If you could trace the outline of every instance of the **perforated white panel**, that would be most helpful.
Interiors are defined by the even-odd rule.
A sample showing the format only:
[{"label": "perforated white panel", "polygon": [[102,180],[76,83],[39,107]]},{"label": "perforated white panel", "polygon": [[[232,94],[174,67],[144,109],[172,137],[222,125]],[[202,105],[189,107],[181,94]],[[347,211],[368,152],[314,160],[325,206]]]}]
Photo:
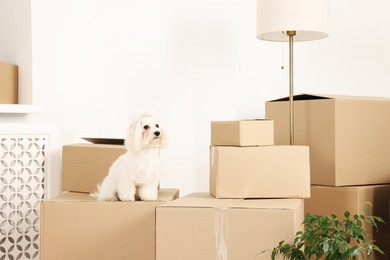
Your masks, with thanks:
[{"label": "perforated white panel", "polygon": [[43,200],[45,192],[45,162],[47,158],[47,150],[49,137],[45,135],[0,135],[0,260],[7,259],[39,259],[39,216],[40,202]]}]

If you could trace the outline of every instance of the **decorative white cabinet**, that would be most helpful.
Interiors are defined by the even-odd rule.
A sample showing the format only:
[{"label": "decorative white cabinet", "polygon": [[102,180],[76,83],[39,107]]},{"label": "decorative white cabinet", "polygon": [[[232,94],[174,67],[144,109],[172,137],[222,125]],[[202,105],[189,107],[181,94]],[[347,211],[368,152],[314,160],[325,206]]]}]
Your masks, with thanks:
[{"label": "decorative white cabinet", "polygon": [[0,136],[0,232],[2,237],[0,241],[0,251],[4,255],[4,259],[37,259],[39,254],[39,214],[40,202],[44,199],[45,189],[45,165],[48,141],[48,136],[36,135],[26,135],[4,136]]},{"label": "decorative white cabinet", "polygon": [[[43,199],[53,196],[53,190],[58,190],[59,186],[58,177],[58,170],[59,166],[58,159],[59,155],[55,150],[55,146],[58,136],[52,127],[45,127],[22,125],[0,125],[0,260],[13,259],[39,259],[39,244],[40,204]],[[9,134],[12,132],[16,134]]]}]

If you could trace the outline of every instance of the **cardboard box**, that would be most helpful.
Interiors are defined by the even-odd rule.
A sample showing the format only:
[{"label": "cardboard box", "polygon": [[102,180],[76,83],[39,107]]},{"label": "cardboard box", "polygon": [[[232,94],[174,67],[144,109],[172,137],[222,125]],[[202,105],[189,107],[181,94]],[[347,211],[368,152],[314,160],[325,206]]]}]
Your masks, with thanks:
[{"label": "cardboard box", "polygon": [[[310,146],[311,176],[311,184],[339,186],[375,184],[390,183],[390,166],[389,162],[390,146],[390,99],[384,98],[375,98],[315,95],[302,94],[294,97],[295,102],[295,143],[299,145],[306,145]],[[289,144],[289,111],[287,98],[266,102],[266,118],[274,120],[275,128],[275,144]]]},{"label": "cardboard box", "polygon": [[308,146],[274,146],[242,147],[212,146],[210,149],[210,193],[217,198],[303,198],[310,197],[310,173],[309,150]]},{"label": "cardboard box", "polygon": [[273,120],[243,120],[241,121],[217,121],[211,122],[211,145],[219,145],[242,146],[274,145],[274,137]]},{"label": "cardboard box", "polygon": [[155,259],[155,207],[177,198],[179,194],[178,189],[162,189],[159,193],[159,201],[153,202],[140,201],[132,202],[98,202],[87,194],[70,192],[53,199],[45,201],[41,204],[41,233],[40,260],[84,260],[88,259],[99,260],[115,259],[120,260],[130,259],[149,260]]},{"label": "cardboard box", "polygon": [[62,157],[62,190],[66,191],[83,192],[88,192],[88,193],[96,191],[97,185],[101,183],[104,177],[107,176],[109,169],[114,161],[121,155],[126,152],[124,145],[119,142],[122,139],[101,139],[91,138],[87,140],[95,143],[72,144],[63,146]]},{"label": "cardboard box", "polygon": [[[344,218],[344,212],[348,211],[352,214],[365,214],[363,209],[366,208],[372,212],[372,215],[382,217],[387,224],[379,224],[379,228],[378,232],[370,225],[366,225],[366,230],[369,234],[371,239],[375,240],[377,245],[386,253],[387,257],[390,256],[390,245],[389,241],[390,233],[389,201],[390,195],[390,185],[378,185],[360,186],[340,187],[314,186],[311,187],[311,199],[305,199],[305,213],[311,213],[317,215],[329,215],[334,214],[339,218]],[[382,259],[386,258],[376,253],[374,259]],[[373,204],[372,208],[365,202],[369,202]]]},{"label": "cardboard box", "polygon": [[10,64],[4,62],[0,62],[0,104],[17,104],[18,102],[18,66]]},{"label": "cardboard box", "polygon": [[[183,259],[188,260],[243,259],[247,260],[254,259],[269,259],[273,248],[282,240],[292,242],[296,232],[302,228],[304,206],[303,199],[278,199],[256,200],[230,199],[216,199],[205,193],[195,193],[177,200],[167,203],[156,208],[156,260],[162,260]],[[265,249],[270,251],[262,253]]]}]

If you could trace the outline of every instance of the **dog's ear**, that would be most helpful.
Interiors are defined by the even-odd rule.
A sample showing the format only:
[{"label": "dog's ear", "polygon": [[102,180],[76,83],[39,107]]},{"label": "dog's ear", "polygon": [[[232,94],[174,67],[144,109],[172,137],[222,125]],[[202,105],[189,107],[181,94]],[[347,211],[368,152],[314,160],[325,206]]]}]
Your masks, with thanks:
[{"label": "dog's ear", "polygon": [[141,120],[136,120],[130,125],[125,142],[125,146],[128,151],[132,151],[135,153],[139,152],[142,148],[143,147],[142,132],[142,127]]},{"label": "dog's ear", "polygon": [[160,129],[160,148],[165,148],[167,145],[167,137],[166,132],[162,129]]}]

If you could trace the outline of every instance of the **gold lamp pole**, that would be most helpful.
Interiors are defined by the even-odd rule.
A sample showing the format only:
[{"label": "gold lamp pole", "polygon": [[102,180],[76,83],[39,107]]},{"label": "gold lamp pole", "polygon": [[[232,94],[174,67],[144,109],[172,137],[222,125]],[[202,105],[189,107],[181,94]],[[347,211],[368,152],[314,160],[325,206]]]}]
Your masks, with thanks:
[{"label": "gold lamp pole", "polygon": [[328,36],[329,12],[329,0],[257,0],[257,38],[263,40],[280,42],[287,41],[285,35],[288,34],[289,48],[289,111],[290,145],[295,145],[294,105],[293,64],[293,42],[315,40],[324,38]]},{"label": "gold lamp pole", "polygon": [[295,143],[295,133],[294,128],[295,130],[294,121],[294,95],[293,74],[293,39],[296,34],[296,31],[287,31],[287,35],[289,36],[289,110],[290,114],[289,117],[290,137],[290,145],[294,145]]}]

